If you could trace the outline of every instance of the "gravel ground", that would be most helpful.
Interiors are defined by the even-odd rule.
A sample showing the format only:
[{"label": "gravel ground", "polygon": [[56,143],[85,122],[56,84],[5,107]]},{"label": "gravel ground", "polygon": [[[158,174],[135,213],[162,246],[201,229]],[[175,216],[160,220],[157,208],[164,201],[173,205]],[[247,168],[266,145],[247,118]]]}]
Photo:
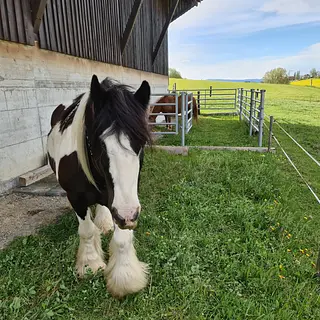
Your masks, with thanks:
[{"label": "gravel ground", "polygon": [[0,197],[0,217],[1,221],[0,226],[0,249],[5,248],[16,236],[24,236],[36,233],[38,228],[55,222],[58,216],[70,211],[71,207],[66,197],[56,197],[38,196],[12,193],[8,195]]}]

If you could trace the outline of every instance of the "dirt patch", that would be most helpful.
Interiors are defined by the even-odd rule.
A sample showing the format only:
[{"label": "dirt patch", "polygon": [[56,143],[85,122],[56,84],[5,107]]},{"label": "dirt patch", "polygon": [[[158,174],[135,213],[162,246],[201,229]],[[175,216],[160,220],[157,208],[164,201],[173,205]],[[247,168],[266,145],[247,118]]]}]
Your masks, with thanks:
[{"label": "dirt patch", "polygon": [[57,217],[71,210],[71,207],[66,197],[53,197],[18,194],[13,193],[0,198],[0,250],[6,247],[16,236],[24,236],[36,233],[38,228],[47,225],[56,221]]}]

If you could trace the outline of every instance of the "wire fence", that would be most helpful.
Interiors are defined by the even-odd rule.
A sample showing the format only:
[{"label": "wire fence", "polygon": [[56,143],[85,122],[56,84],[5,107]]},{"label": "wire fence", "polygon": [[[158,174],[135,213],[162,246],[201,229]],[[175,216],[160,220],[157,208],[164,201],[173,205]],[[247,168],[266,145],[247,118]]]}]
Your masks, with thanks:
[{"label": "wire fence", "polygon": [[280,143],[279,139],[275,136],[273,128],[273,124],[276,124],[277,126],[280,130],[282,132],[294,142],[304,153],[310,159],[319,167],[320,167],[320,162],[305,149],[299,142],[278,123],[278,121],[274,120],[273,116],[268,116],[270,120],[269,123],[269,128],[265,122],[264,124],[265,128],[269,131],[269,136],[268,149],[270,149],[272,140],[273,139],[281,150],[286,158],[290,164],[295,170],[305,184],[316,200],[319,205],[320,203],[320,199],[319,197],[308,181],[303,175],[288,153],[288,151],[286,151],[284,146]]}]

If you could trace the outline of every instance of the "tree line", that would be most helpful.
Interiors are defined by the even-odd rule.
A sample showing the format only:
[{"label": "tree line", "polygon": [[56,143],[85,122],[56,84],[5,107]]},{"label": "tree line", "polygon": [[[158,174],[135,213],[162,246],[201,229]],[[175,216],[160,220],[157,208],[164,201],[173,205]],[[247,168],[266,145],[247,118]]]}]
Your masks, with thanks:
[{"label": "tree line", "polygon": [[315,78],[320,78],[320,71],[317,71],[316,67],[311,69],[309,74],[307,74],[301,75],[300,71],[298,71],[294,72],[293,76],[289,75],[286,69],[282,68],[275,68],[265,73],[263,80],[264,83],[285,84],[289,84],[291,82],[290,81],[306,79]]}]

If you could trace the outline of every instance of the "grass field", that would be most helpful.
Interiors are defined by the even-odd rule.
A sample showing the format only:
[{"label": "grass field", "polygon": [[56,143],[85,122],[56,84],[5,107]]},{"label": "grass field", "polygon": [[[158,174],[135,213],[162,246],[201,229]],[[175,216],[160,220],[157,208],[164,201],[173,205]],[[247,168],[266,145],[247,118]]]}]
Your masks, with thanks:
[{"label": "grass field", "polygon": [[[151,266],[151,281],[146,290],[121,301],[114,300],[107,292],[102,274],[89,276],[84,280],[78,280],[74,271],[75,255],[78,243],[77,222],[72,212],[63,217],[58,224],[46,228],[37,236],[31,236],[14,241],[9,248],[0,253],[0,319],[142,319],[320,319],[319,281],[313,278],[315,261],[318,247],[320,222],[318,208],[313,202],[310,194],[291,172],[285,160],[281,156],[234,152],[192,152],[189,157],[173,156],[157,151],[149,152],[146,156],[146,165],[143,171],[140,197],[143,209],[136,235],[136,246],[139,257]],[[107,239],[103,239],[104,248],[107,249]]]},{"label": "grass field", "polygon": [[[278,123],[282,126],[320,162],[320,88],[302,87],[287,85],[262,84],[250,83],[238,83],[214,82],[198,80],[174,79],[170,79],[169,89],[173,87],[173,83],[176,83],[177,90],[203,88],[209,88],[211,84],[213,88],[237,88],[242,87],[248,89],[252,88],[261,89],[266,89],[265,114],[266,112],[266,124],[268,124],[268,115],[273,115]],[[237,139],[240,146],[246,143],[253,146],[257,145],[257,138],[249,138],[244,135],[245,131],[237,130],[237,125],[231,121],[238,118],[229,118],[230,122],[225,117],[213,117],[210,124],[205,126],[210,128],[205,135],[199,134],[203,129],[195,127],[193,132],[188,139],[194,144],[201,143],[197,137],[207,140],[211,139],[213,143],[220,142],[226,145],[234,145]],[[281,131],[277,125],[274,125],[274,133],[284,145],[289,154],[307,179],[313,188],[320,194],[320,176],[319,167],[311,160]],[[266,145],[266,136],[263,141]],[[227,120],[226,123],[220,120]],[[174,140],[171,136],[169,139]]]},{"label": "grass field", "polygon": [[307,80],[303,80],[295,81],[291,82],[291,85],[300,86],[312,86],[320,88],[320,79],[305,79]]},{"label": "grass field", "polygon": [[[45,228],[37,235],[17,239],[6,249],[0,252],[0,319],[18,320],[45,319],[109,320],[180,319],[255,320],[320,319],[319,280],[313,277],[320,237],[319,207],[308,190],[280,152],[273,154],[262,154],[243,152],[218,152],[192,151],[188,157],[174,156],[158,151],[148,150],[142,172],[140,198],[143,210],[136,233],[136,246],[139,258],[151,266],[151,278],[147,289],[122,301],[115,300],[107,293],[102,273],[82,280],[77,279],[74,269],[76,251],[78,246],[77,221],[73,213],[63,216],[57,224]],[[312,153],[319,159],[319,111],[320,93],[319,89],[287,86],[265,86],[267,90],[267,113],[272,113]],[[219,117],[215,118],[201,118],[189,138],[192,144],[247,144],[256,143],[247,137],[245,125],[234,118]],[[276,130],[276,133],[315,187],[319,181],[319,168],[313,168],[311,163],[306,164],[300,152]],[[106,252],[109,239],[103,238],[103,246]],[[204,82],[192,85],[205,86]],[[224,83],[220,86],[238,85]]]}]

